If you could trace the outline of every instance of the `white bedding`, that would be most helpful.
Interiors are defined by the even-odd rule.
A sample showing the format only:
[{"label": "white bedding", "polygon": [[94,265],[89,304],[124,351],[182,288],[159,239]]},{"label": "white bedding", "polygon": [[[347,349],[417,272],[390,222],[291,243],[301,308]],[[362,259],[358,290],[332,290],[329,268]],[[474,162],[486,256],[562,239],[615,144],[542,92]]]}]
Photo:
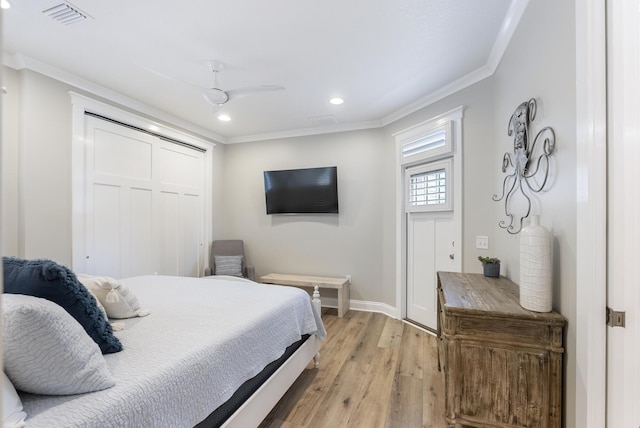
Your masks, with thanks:
[{"label": "white bedding", "polygon": [[306,292],[297,288],[276,286],[222,277],[184,278],[165,276],[142,276],[120,280],[137,295],[142,305],[152,311],[148,317],[127,319],[125,329],[116,333],[125,348],[122,352],[105,355],[108,366],[116,381],[116,386],[106,390],[87,394],[59,397],[21,394],[27,417],[27,427],[193,427],[229,398],[242,383],[259,373],[267,364],[281,356],[285,348],[301,338],[302,334],[316,334],[324,340],[324,327]]}]

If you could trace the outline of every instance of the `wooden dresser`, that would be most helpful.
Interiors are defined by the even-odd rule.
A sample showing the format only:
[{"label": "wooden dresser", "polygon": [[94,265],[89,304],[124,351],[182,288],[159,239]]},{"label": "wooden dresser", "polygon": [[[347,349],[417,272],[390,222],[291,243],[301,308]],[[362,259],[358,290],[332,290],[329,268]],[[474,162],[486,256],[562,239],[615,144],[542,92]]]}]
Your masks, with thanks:
[{"label": "wooden dresser", "polygon": [[445,376],[445,417],[448,424],[457,427],[525,427],[560,428],[562,421],[562,384],[563,330],[565,320],[558,312],[538,313],[526,310],[519,305],[519,287],[507,278],[488,278],[478,274],[438,272],[439,336],[439,364]]}]

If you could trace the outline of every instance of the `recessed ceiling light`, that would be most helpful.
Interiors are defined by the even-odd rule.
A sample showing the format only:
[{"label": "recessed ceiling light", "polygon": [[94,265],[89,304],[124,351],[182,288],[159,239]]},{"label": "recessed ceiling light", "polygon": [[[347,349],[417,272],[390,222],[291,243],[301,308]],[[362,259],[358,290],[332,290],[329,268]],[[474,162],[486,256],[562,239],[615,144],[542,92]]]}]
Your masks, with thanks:
[{"label": "recessed ceiling light", "polygon": [[220,114],[218,117],[219,120],[222,121],[227,122],[231,120],[230,116],[229,116],[225,114]]},{"label": "recessed ceiling light", "polygon": [[10,2],[7,0],[0,0],[0,8],[5,9],[9,9],[11,6]]},{"label": "recessed ceiling light", "polygon": [[342,98],[336,97],[334,99],[333,97],[330,101],[331,104],[338,105],[343,104],[344,100]]}]

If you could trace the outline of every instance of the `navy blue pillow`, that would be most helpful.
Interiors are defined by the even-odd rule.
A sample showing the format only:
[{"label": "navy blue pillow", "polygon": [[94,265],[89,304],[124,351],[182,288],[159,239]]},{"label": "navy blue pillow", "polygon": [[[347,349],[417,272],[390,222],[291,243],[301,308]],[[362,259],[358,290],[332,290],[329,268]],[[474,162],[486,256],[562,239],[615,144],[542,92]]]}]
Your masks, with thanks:
[{"label": "navy blue pillow", "polygon": [[112,328],[108,321],[98,307],[94,297],[88,291],[77,279],[76,275],[66,267],[49,260],[26,260],[9,257],[3,257],[3,277],[5,293],[29,295],[49,300],[56,303],[62,307],[81,324],[87,333],[99,346],[103,354],[118,352],[123,349],[121,342],[114,336]]}]

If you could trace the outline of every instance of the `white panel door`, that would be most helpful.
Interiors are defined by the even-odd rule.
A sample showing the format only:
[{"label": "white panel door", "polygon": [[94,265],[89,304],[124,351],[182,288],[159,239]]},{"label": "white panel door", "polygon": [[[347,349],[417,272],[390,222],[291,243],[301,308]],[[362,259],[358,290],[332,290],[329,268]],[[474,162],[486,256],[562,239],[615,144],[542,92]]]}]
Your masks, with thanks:
[{"label": "white panel door", "polygon": [[155,168],[157,172],[156,179],[161,196],[159,200],[161,205],[158,211],[161,217],[162,229],[161,236],[165,234],[165,243],[160,246],[160,253],[158,271],[165,274],[185,276],[197,276],[203,266],[204,243],[203,236],[204,212],[203,184],[204,170],[204,153],[166,141],[162,141],[158,144]]},{"label": "white panel door", "polygon": [[[100,252],[100,257],[91,257],[87,260],[91,270],[95,272],[113,272],[117,277],[121,277],[120,261],[122,257],[121,250],[123,246],[120,233],[121,228],[122,190],[119,186],[100,183],[93,183],[93,209],[89,214],[88,222],[93,225],[93,232],[88,238],[89,244],[88,248],[93,248],[99,242]],[[94,255],[97,251],[90,251]]]},{"label": "white panel door", "polygon": [[407,168],[405,172],[405,209],[407,217],[406,238],[407,247],[406,256],[406,315],[408,319],[435,331],[437,327],[437,271],[455,271],[457,267],[456,254],[454,245],[455,237],[455,225],[452,198],[452,163],[450,158]]},{"label": "white panel door", "polygon": [[86,229],[85,233],[86,247],[86,272],[120,278],[153,271],[151,270],[141,271],[150,268],[149,255],[153,248],[153,230],[151,218],[153,185],[152,172],[153,146],[155,137],[95,118],[87,117],[85,145],[86,155],[86,193],[85,197]]},{"label": "white panel door", "polygon": [[202,195],[204,184],[204,156],[202,152],[175,144],[145,133],[92,117],[86,117],[86,173],[85,218],[86,272],[112,276],[117,278],[154,273],[172,275],[197,276],[203,267],[204,229],[204,203]]},{"label": "white panel door", "polygon": [[640,294],[637,261],[640,257],[640,172],[638,168],[640,161],[640,108],[638,101],[640,94],[640,0],[620,1],[607,1],[607,46],[608,74],[607,93],[608,100],[607,113],[608,196],[607,221],[608,229],[607,258],[607,305],[614,310],[626,312],[626,327],[607,327],[607,398],[606,403],[607,427],[640,427]]},{"label": "white panel door", "polygon": [[159,199],[159,204],[157,208],[158,218],[162,232],[158,236],[158,251],[157,255],[158,265],[156,268],[157,273],[163,275],[177,275],[179,268],[179,218],[179,193],[160,192]]},{"label": "white panel door", "polygon": [[182,196],[181,211],[181,227],[180,236],[182,237],[181,248],[182,257],[179,261],[179,275],[186,276],[197,276],[203,264],[204,251],[202,240],[202,228],[200,227],[203,221],[201,217],[202,213],[201,207],[203,198],[199,195],[191,194],[186,194]]},{"label": "white panel door", "polygon": [[437,271],[455,271],[454,254],[454,227],[453,214],[449,212],[442,213],[409,213],[407,223],[407,318],[433,330],[437,330]]},{"label": "white panel door", "polygon": [[155,233],[153,225],[149,219],[153,219],[153,190],[149,188],[134,188],[130,190],[131,194],[131,204],[128,217],[130,243],[127,247],[131,249],[127,254],[127,259],[122,261],[127,265],[127,276],[131,276],[147,274],[155,271],[154,239]]}]

